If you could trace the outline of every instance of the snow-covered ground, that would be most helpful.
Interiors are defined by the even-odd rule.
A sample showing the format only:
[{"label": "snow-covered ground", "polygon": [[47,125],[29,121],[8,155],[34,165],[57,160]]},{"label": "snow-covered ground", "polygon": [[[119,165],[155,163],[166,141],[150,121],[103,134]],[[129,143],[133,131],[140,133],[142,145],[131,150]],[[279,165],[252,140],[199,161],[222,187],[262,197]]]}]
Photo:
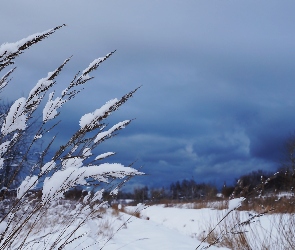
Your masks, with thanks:
[{"label": "snow-covered ground", "polygon": [[132,218],[131,222],[127,224],[127,228],[123,229],[116,234],[115,235],[112,240],[105,245],[104,249],[109,250],[121,249],[138,250],[140,249],[144,250],[165,249],[177,250],[181,249],[188,250],[195,249],[199,242],[198,240],[182,233],[176,229],[172,229],[160,223],[151,220],[147,220],[135,218]]},{"label": "snow-covered ground", "polygon": [[[133,217],[127,225],[125,229],[121,230],[115,234],[112,240],[106,244],[105,249],[135,249],[195,249],[200,244],[200,240],[228,213],[229,209],[218,210],[209,208],[196,209],[186,208],[193,206],[187,205],[175,207],[166,207],[163,205],[155,205],[147,207],[141,211],[141,219]],[[255,217],[256,212],[240,211],[233,211],[220,226],[216,228],[217,235],[221,235],[226,226],[229,231],[231,228],[234,233],[240,231],[244,232],[251,249],[294,249],[294,238],[295,214],[276,214],[264,215],[260,217]],[[246,224],[242,226],[234,227],[236,223],[248,220],[252,218],[250,225]],[[124,209],[130,212],[134,211],[137,207],[125,207]],[[229,248],[212,246],[210,249],[227,249]],[[233,234],[228,234],[229,239],[232,240]],[[233,249],[241,249],[238,245]],[[200,246],[205,246],[209,244],[203,244]]]},{"label": "snow-covered ground", "polygon": [[[170,208],[166,208],[162,205],[146,207],[143,205],[125,207],[120,211],[109,208],[104,211],[92,220],[81,225],[77,231],[73,234],[68,242],[63,249],[68,250],[80,250],[84,249],[91,250],[103,249],[110,250],[120,249],[137,250],[163,249],[176,250],[182,249],[185,250],[195,249],[200,244],[199,237],[202,232],[202,225],[207,222],[201,220],[215,215],[218,210],[204,209]],[[60,205],[48,210],[41,225],[35,229],[36,231],[33,235],[27,239],[25,244],[20,248],[21,242],[14,242],[11,249],[39,250],[44,249],[49,249],[56,240],[68,237],[70,232],[80,223],[82,218],[75,218],[76,221],[66,228],[66,232],[61,233],[65,225],[70,218],[70,206],[65,205]],[[130,215],[136,210],[140,211],[140,218]],[[227,249],[221,248],[213,247],[209,249]],[[61,245],[56,244],[56,249]],[[204,246],[209,245],[204,242]]]},{"label": "snow-covered ground", "polygon": [[[74,203],[72,202],[50,208],[41,220],[42,223],[34,229],[35,233],[27,239],[25,244],[20,248],[21,242],[14,242],[10,249],[41,250],[42,249],[58,249],[58,243],[55,248],[49,248],[57,240],[69,237],[68,244],[64,245],[64,250],[95,250],[99,249],[114,250],[120,249],[137,250],[145,250],[164,249],[162,250],[196,249],[199,245],[201,239],[205,237],[210,230],[228,213],[229,209],[220,210],[208,208],[195,209],[193,204],[185,204],[168,207],[164,205],[159,205],[145,206],[140,204],[137,206],[127,206],[118,210],[114,210],[110,208],[103,210],[86,223],[82,223],[78,230],[69,236],[69,232],[84,219],[78,217],[63,231],[64,226],[71,217],[71,210]],[[234,228],[234,231],[246,231],[246,236],[251,245],[251,249],[261,249],[262,245],[266,246],[266,249],[294,249],[292,244],[295,244],[293,229],[295,225],[295,215],[291,214],[271,214],[253,218],[251,226]],[[255,212],[239,211],[234,211],[227,217],[226,222],[228,229],[232,228],[237,222],[245,221],[255,215]],[[224,227],[219,225],[216,230],[217,235],[221,235]],[[213,246],[210,249],[220,250],[229,248]],[[229,235],[229,239],[232,240],[232,235]],[[203,243],[202,246],[207,246],[207,243]],[[241,249],[238,246],[233,249]],[[229,208],[232,205],[230,201]],[[131,215],[136,214],[138,217]],[[214,203],[214,207],[218,205]],[[286,242],[291,239],[291,242]],[[134,213],[140,211],[140,213]]]},{"label": "snow-covered ground", "polygon": [[[201,234],[199,223],[203,223],[202,218],[210,216],[210,211],[215,211],[211,214],[216,213],[217,210],[204,209],[198,210],[194,209],[172,208],[166,208],[162,205],[157,206],[151,206],[146,208],[141,211],[141,219],[134,217],[131,218],[126,227],[116,233],[112,239],[105,245],[104,249],[109,250],[122,249],[137,250],[141,249],[143,250],[166,249],[177,250],[182,249],[187,250],[195,249],[201,243],[197,238],[199,234]],[[136,207],[126,207],[125,209],[132,213]],[[124,214],[122,220],[130,218],[130,215]],[[221,248],[213,247],[209,249],[228,249],[226,248]],[[204,244],[201,246],[205,246],[209,244]]]}]

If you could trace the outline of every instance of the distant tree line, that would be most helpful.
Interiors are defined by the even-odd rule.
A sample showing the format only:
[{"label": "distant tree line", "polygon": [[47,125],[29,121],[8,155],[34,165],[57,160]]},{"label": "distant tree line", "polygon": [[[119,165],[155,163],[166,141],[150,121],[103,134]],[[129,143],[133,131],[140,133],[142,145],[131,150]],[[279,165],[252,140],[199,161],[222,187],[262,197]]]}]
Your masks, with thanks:
[{"label": "distant tree line", "polygon": [[[252,196],[263,195],[267,193],[276,193],[285,191],[288,192],[294,192],[295,182],[295,177],[294,172],[287,168],[282,167],[276,172],[269,172],[261,170],[253,171],[238,178],[235,185],[228,185],[224,184],[220,192],[224,198],[244,196]],[[218,191],[217,187],[213,184],[203,183],[196,183],[193,179],[189,180],[185,180],[172,182],[168,188],[150,188],[146,186],[142,187],[137,187],[132,191],[128,192],[120,191],[117,197],[119,199],[131,199],[137,202],[171,200],[181,201],[204,200],[216,199]]]},{"label": "distant tree line", "polygon": [[275,193],[285,191],[294,193],[295,189],[295,133],[291,133],[288,138],[285,142],[283,153],[284,153],[284,157],[280,166],[276,172],[269,172],[261,170],[254,171],[248,174],[244,175],[237,179],[236,185],[232,186],[228,186],[225,184],[222,189],[222,193],[224,197],[235,196],[247,196],[251,195],[255,196],[259,195],[263,195],[266,193]]},{"label": "distant tree line", "polygon": [[251,196],[263,195],[267,193],[276,193],[285,191],[288,192],[294,192],[295,182],[295,176],[294,172],[289,169],[290,168],[282,167],[276,172],[269,172],[261,170],[253,171],[249,174],[243,175],[237,180],[236,185],[232,186],[227,186],[225,183],[221,191],[221,192],[224,197],[228,197],[233,196],[233,197],[242,196]]},{"label": "distant tree line", "polygon": [[197,183],[193,180],[186,180],[172,182],[169,188],[150,188],[146,186],[134,188],[133,192],[129,192],[119,191],[117,198],[120,199],[132,199],[139,202],[143,202],[149,200],[158,201],[166,199],[173,200],[185,201],[199,199],[207,199],[215,197],[217,193],[217,189],[214,185],[210,184],[201,183]]}]

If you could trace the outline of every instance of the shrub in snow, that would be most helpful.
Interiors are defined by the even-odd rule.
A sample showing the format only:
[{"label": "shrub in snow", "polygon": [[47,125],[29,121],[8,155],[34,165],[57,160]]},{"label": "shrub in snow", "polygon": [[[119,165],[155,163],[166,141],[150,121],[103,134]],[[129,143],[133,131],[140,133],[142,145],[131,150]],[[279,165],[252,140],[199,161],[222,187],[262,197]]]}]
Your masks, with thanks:
[{"label": "shrub in snow", "polygon": [[[93,228],[93,222],[88,221],[97,218],[97,212],[106,204],[103,200],[103,189],[99,190],[94,193],[89,192],[84,198],[81,204],[77,204],[65,221],[62,217],[56,224],[54,229],[50,229],[44,220],[44,216],[48,214],[56,205],[68,190],[81,185],[85,186],[90,185],[89,180],[93,183],[113,183],[109,187],[111,194],[116,194],[118,189],[124,182],[133,176],[143,174],[130,166],[126,167],[119,163],[106,163],[100,164],[99,161],[115,154],[111,152],[106,152],[95,156],[93,151],[99,144],[113,136],[115,132],[124,128],[132,121],[128,120],[117,123],[108,129],[104,121],[111,113],[115,111],[131,97],[138,90],[136,89],[118,99],[113,99],[94,111],[86,114],[81,117],[78,130],[53,154],[48,162],[43,162],[50,154],[50,147],[55,140],[55,136],[42,153],[39,162],[31,166],[30,174],[22,182],[17,189],[16,198],[8,207],[6,212],[0,219],[0,249],[31,249],[42,245],[43,249],[62,249],[71,244],[78,238],[87,236],[87,232],[79,233],[79,228],[83,225],[88,223]],[[67,87],[58,95],[53,89],[56,83],[56,78],[71,58],[66,59],[59,67],[48,73],[46,77],[39,80],[26,97],[22,97],[15,101],[2,119],[0,149],[0,168],[3,166],[11,149],[24,135],[34,120],[37,110],[42,109],[42,121],[32,136],[32,140],[27,145],[24,157],[19,162],[12,177],[4,189],[4,196],[23,165],[25,158],[44,134],[50,131],[58,124],[55,120],[64,104],[71,100],[83,89],[79,88],[93,78],[90,74],[99,67],[101,63],[111,56],[115,52],[111,52],[105,56],[94,60],[86,69],[77,73]],[[31,46],[43,40],[64,26],[64,25],[43,32],[32,35],[15,43],[5,43],[0,48],[0,71],[4,70],[14,64],[14,59]],[[0,80],[0,91],[9,83],[11,74],[15,71],[15,67],[6,71]],[[38,185],[42,186],[42,198],[34,198],[27,193]],[[42,230],[39,225],[43,225]]]}]

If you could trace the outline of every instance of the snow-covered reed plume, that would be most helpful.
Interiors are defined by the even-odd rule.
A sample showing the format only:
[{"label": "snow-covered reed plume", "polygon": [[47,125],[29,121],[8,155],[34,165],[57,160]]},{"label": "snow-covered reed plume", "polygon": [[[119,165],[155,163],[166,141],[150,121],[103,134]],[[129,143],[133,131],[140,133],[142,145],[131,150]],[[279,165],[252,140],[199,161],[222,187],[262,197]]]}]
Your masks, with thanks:
[{"label": "snow-covered reed plume", "polygon": [[[16,198],[10,201],[4,213],[0,215],[0,249],[26,249],[28,245],[37,247],[42,245],[42,249],[62,249],[71,244],[78,238],[87,236],[87,232],[79,233],[79,227],[97,216],[98,211],[107,204],[103,201],[103,188],[95,192],[89,192],[64,220],[58,222],[53,228],[49,228],[44,218],[69,189],[82,185],[85,186],[89,185],[89,179],[93,183],[107,183],[103,186],[109,189],[110,194],[115,194],[120,186],[131,177],[143,174],[130,166],[126,167],[119,163],[100,163],[99,161],[116,153],[110,152],[94,155],[94,150],[99,144],[113,136],[116,132],[126,127],[132,120],[127,120],[117,123],[108,129],[104,121],[111,113],[115,111],[131,97],[138,90],[136,89],[118,99],[113,99],[94,111],[86,114],[81,117],[77,131],[52,155],[50,161],[44,162],[45,157],[50,155],[50,148],[56,137],[53,137],[37,162],[31,166],[31,174],[27,176],[17,188]],[[31,141],[26,147],[24,158],[20,160],[9,179],[6,186],[2,188],[2,201],[6,196],[15,178],[23,167],[25,158],[44,134],[50,131],[59,124],[55,120],[64,104],[73,99],[81,90],[80,86],[85,84],[94,77],[89,75],[99,67],[101,63],[111,56],[115,52],[111,52],[105,56],[94,60],[87,68],[77,73],[67,87],[58,95],[53,89],[57,82],[56,78],[71,59],[67,59],[58,67],[39,80],[26,97],[21,97],[12,104],[9,110],[1,120],[0,151],[0,168],[4,167],[9,151],[19,142],[34,119],[36,110],[42,109],[43,117],[39,127],[35,130]],[[64,26],[62,25],[41,33],[37,33],[14,43],[6,43],[0,46],[0,72],[14,64],[14,60],[27,49],[33,45],[43,40]],[[10,76],[14,72],[14,68],[8,70],[0,80],[0,91],[10,82]],[[39,198],[29,194],[37,185],[41,187],[41,194]],[[44,100],[48,93],[48,99]]]}]

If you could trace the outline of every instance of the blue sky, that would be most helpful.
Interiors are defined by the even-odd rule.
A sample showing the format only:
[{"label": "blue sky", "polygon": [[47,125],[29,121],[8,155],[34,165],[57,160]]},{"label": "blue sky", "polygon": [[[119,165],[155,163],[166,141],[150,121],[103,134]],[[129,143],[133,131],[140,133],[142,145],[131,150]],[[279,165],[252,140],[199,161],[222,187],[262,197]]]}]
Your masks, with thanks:
[{"label": "blue sky", "polygon": [[280,165],[283,143],[295,127],[295,73],[294,69],[295,59],[294,1],[173,1],[137,1],[133,0],[119,1],[48,1],[23,1],[1,1],[0,43],[16,41],[31,34],[65,23],[67,26],[42,43],[33,47],[17,60],[17,71],[10,85],[2,95],[2,99],[12,100],[26,94],[40,78],[45,76],[68,57],[73,55],[72,60],[58,79],[58,89],[63,89],[77,71],[85,68],[93,59],[104,55],[116,49],[116,53],[99,68],[83,93],[72,102],[66,105],[61,116],[63,122],[58,130],[61,142],[78,128],[80,116],[96,109],[112,98],[119,97],[141,85],[143,86],[130,101],[111,117],[110,124],[131,118],[136,118],[124,131],[98,149],[98,153],[114,150],[118,154],[111,160],[128,164],[136,160],[136,165],[146,172],[147,176],[133,179],[130,185],[166,186],[173,181],[193,178],[198,182],[209,182],[220,185],[226,180],[230,184],[240,175],[257,169],[274,170]]}]

